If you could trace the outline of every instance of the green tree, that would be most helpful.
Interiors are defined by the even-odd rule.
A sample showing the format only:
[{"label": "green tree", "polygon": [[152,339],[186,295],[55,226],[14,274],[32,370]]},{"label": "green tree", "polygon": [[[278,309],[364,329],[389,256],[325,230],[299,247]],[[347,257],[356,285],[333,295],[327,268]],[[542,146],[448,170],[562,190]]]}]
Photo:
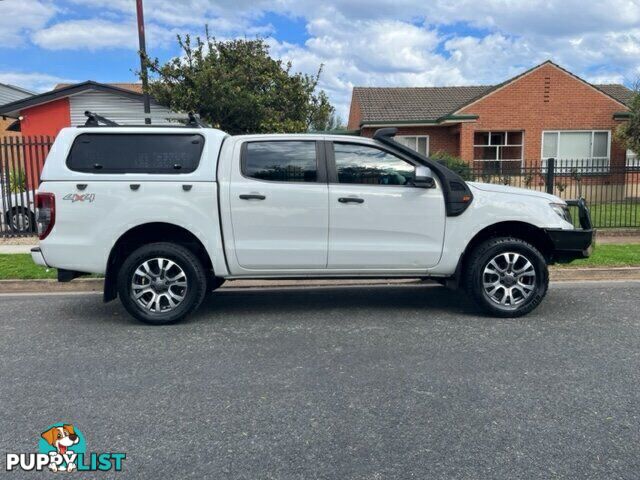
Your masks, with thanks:
[{"label": "green tree", "polygon": [[640,153],[640,79],[636,84],[635,89],[635,93],[632,99],[630,107],[630,117],[628,121],[620,125],[619,126],[616,132],[616,136],[621,143],[628,149],[632,150],[633,152]]},{"label": "green tree", "polygon": [[161,65],[158,59],[146,61],[151,75],[149,89],[151,95],[162,104],[176,111],[198,113],[204,121],[231,134],[279,132],[283,133],[302,132],[329,124],[334,111],[325,92],[317,89],[322,66],[315,75],[293,73],[291,64],[272,58],[269,54],[269,47],[263,39],[248,40],[244,39],[219,41],[210,36],[207,28],[205,39],[198,37],[193,42],[189,35],[177,38],[182,54]]}]

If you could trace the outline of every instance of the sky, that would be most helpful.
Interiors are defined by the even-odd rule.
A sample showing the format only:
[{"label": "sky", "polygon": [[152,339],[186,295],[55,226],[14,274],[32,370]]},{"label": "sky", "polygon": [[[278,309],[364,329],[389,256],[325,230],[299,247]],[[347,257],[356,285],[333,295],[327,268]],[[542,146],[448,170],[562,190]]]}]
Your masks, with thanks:
[{"label": "sky", "polygon": [[[640,77],[640,0],[306,0],[144,0],[148,53],[162,61],[178,55],[176,34],[203,35],[205,24],[218,39],[263,37],[268,41],[273,56],[292,62],[295,70],[313,74],[323,65],[320,87],[327,92],[339,115],[346,121],[352,86],[434,86],[496,84],[548,59],[550,59],[592,83],[624,83],[631,87]],[[0,83],[9,83],[39,92],[51,89],[56,83],[92,80],[103,82],[135,81],[139,62],[134,0],[0,0]]]}]

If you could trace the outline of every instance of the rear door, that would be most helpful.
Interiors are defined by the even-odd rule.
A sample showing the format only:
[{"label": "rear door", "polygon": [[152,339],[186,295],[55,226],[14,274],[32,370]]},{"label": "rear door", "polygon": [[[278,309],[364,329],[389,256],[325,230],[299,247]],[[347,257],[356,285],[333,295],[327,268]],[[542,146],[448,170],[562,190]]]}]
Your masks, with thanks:
[{"label": "rear door", "polygon": [[330,219],[328,268],[364,270],[423,270],[439,263],[443,245],[445,222],[445,207],[443,194],[439,183],[433,189],[417,188],[410,184],[415,175],[414,165],[390,152],[374,146],[347,142],[327,143],[329,179],[329,205]]},{"label": "rear door", "polygon": [[328,190],[322,143],[314,140],[266,140],[245,141],[241,147],[240,159],[232,168],[229,202],[230,206],[235,255],[238,265],[243,269],[258,270],[324,269],[327,264],[328,240]]}]

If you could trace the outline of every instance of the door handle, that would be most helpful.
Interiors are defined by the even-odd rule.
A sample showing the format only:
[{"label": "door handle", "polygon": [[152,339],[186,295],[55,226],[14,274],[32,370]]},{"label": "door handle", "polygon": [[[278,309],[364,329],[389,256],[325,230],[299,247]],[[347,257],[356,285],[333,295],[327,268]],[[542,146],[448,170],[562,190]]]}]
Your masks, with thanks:
[{"label": "door handle", "polygon": [[355,197],[341,197],[337,200],[341,203],[356,203],[360,204],[364,203],[364,199]]},{"label": "door handle", "polygon": [[243,194],[239,195],[239,198],[243,200],[264,200],[267,198],[263,195],[259,194]]}]

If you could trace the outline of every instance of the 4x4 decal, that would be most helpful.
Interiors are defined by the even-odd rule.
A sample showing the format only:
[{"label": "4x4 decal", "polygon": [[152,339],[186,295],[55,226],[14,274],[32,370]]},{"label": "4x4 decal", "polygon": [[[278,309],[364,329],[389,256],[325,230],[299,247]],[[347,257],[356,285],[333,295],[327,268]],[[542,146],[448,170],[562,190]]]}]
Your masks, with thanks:
[{"label": "4x4 decal", "polygon": [[91,193],[85,194],[80,194],[70,193],[63,197],[63,200],[70,201],[73,203],[78,202],[83,202],[88,201],[86,202],[92,203],[95,199],[95,194]]}]

